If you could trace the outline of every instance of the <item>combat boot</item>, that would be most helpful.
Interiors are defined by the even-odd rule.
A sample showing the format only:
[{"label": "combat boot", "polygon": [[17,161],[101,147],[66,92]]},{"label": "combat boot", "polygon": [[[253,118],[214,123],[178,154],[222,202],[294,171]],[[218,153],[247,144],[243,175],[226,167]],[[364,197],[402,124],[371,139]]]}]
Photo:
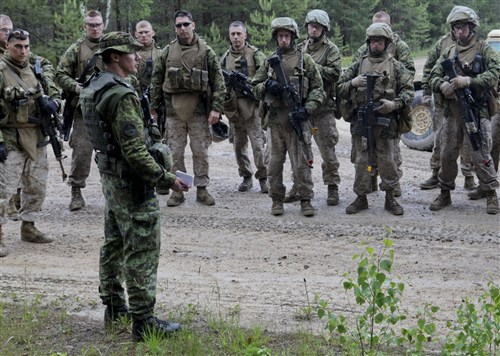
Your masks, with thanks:
[{"label": "combat boot", "polygon": [[394,190],[387,190],[386,193],[385,200],[385,204],[384,208],[392,214],[395,215],[402,215],[404,214],[404,210],[402,206],[398,203],[394,197]]},{"label": "combat boot", "polygon": [[110,306],[108,305],[105,310],[104,315],[104,325],[106,330],[108,330],[112,328],[114,323],[118,322],[122,320],[128,322],[129,320],[128,308],[126,305],[118,306],[119,307],[114,306]]},{"label": "combat boot", "polygon": [[201,203],[205,205],[210,206],[215,205],[215,201],[213,197],[209,194],[205,186],[198,186],[197,189],[196,200]]},{"label": "combat boot", "polygon": [[266,194],[268,194],[268,190],[269,190],[267,182],[267,179],[263,178],[265,179],[260,179],[259,181],[261,192],[261,193]]},{"label": "combat boot", "polygon": [[335,206],[339,204],[339,197],[338,186],[335,184],[331,185],[328,185],[327,205],[330,206]]},{"label": "combat boot", "polygon": [[273,198],[272,202],[271,214],[275,216],[278,216],[283,214],[284,213],[283,200]]},{"label": "combat boot", "polygon": [[471,191],[467,194],[468,198],[472,200],[478,200],[487,197],[488,193],[488,191],[485,191],[481,189],[479,187]]},{"label": "combat boot", "polygon": [[499,213],[500,212],[498,198],[495,190],[489,190],[487,194],[487,212],[488,214],[492,214],[494,215]]},{"label": "combat boot", "polygon": [[301,200],[301,212],[303,216],[310,217],[315,215],[315,209],[312,205],[310,200]]},{"label": "combat boot", "polygon": [[349,214],[355,214],[363,210],[369,209],[368,208],[368,203],[366,195],[358,195],[354,202],[349,205],[346,209],[346,213]]},{"label": "combat boot", "polygon": [[394,189],[393,193],[394,197],[400,197],[402,193],[401,187],[399,182],[396,187]]},{"label": "combat boot", "polygon": [[253,182],[252,177],[244,177],[242,183],[239,185],[238,190],[238,191],[243,192],[249,191],[253,186]]},{"label": "combat boot", "polygon": [[378,175],[379,174],[375,173],[370,176],[371,182],[371,192],[379,191],[378,190]]},{"label": "combat boot", "polygon": [[23,221],[21,225],[21,240],[26,242],[37,243],[49,243],[54,240],[41,232],[35,227],[34,222]]},{"label": "combat boot", "polygon": [[283,200],[283,203],[289,203],[294,202],[298,200],[297,195],[297,191],[295,185],[293,185],[291,189],[285,196]]},{"label": "combat boot", "polygon": [[3,234],[2,225],[0,225],[0,257],[4,257],[8,255],[8,251],[4,243],[3,242]]},{"label": "combat boot", "polygon": [[464,189],[468,190],[470,191],[475,189],[479,187],[475,184],[474,177],[472,176],[466,176],[464,182]]},{"label": "combat boot", "polygon": [[76,186],[72,186],[71,191],[71,201],[69,206],[69,210],[71,211],[75,211],[80,209],[84,207],[85,206],[85,202],[82,195],[81,194],[81,188]]},{"label": "combat boot", "polygon": [[19,195],[15,194],[13,195],[12,195],[7,204],[6,210],[6,214],[9,219],[15,221],[19,220],[18,211],[19,210],[18,206],[20,206],[20,199]]},{"label": "combat boot", "polygon": [[134,320],[132,327],[132,336],[134,341],[139,342],[143,341],[148,335],[157,335],[163,337],[167,337],[180,330],[181,328],[180,324],[172,322],[165,321],[157,318],[153,316],[147,318],[142,320]]},{"label": "combat boot", "polygon": [[451,195],[449,190],[443,190],[442,188],[441,192],[431,205],[430,208],[431,211],[438,211],[450,205],[451,205]]},{"label": "combat boot", "polygon": [[433,169],[432,172],[432,176],[426,180],[424,182],[420,183],[419,187],[424,190],[434,189],[437,188],[439,182],[438,177],[439,169]]},{"label": "combat boot", "polygon": [[174,191],[171,196],[167,201],[167,206],[171,207],[178,206],[185,200],[183,191],[177,192]]}]

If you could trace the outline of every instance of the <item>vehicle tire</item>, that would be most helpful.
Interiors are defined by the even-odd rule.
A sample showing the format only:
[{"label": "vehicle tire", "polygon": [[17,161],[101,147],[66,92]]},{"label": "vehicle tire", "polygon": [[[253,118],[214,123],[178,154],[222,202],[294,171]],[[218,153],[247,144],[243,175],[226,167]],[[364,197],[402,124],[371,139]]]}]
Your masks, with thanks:
[{"label": "vehicle tire", "polygon": [[412,103],[412,130],[409,132],[402,135],[401,138],[402,142],[410,148],[413,149],[425,151],[432,151],[434,143],[433,120],[433,106],[431,107],[422,103],[422,90],[416,91],[414,99]]}]

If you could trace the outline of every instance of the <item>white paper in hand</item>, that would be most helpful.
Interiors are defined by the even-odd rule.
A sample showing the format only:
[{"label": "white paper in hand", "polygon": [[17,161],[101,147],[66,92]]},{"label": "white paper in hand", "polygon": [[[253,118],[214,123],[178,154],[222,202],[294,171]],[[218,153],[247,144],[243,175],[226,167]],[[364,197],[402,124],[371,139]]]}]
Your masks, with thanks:
[{"label": "white paper in hand", "polygon": [[191,188],[193,184],[194,178],[193,176],[181,171],[177,170],[175,174],[179,178],[189,187]]}]

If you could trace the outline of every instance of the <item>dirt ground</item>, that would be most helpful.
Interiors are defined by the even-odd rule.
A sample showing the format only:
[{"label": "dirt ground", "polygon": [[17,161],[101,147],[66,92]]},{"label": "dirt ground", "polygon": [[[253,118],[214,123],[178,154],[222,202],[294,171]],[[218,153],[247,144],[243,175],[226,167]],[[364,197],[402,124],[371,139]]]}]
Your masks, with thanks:
[{"label": "dirt ground", "polygon": [[[175,208],[166,207],[167,196],[160,196],[162,219],[162,244],[158,280],[157,302],[161,313],[178,311],[191,304],[201,309],[225,313],[239,308],[242,326],[261,324],[271,331],[286,332],[308,329],[320,330],[323,324],[303,321],[298,317],[316,292],[338,311],[343,312],[348,308],[341,282],[344,273],[355,273],[357,267],[351,256],[362,251],[361,242],[367,242],[376,247],[381,246],[387,227],[392,228],[396,260],[394,268],[394,277],[406,284],[402,305],[412,314],[425,303],[431,302],[442,308],[437,317],[442,322],[452,319],[456,307],[466,295],[477,296],[482,292],[489,278],[500,284],[500,218],[485,213],[486,201],[472,201],[467,199],[461,174],[457,179],[457,189],[452,194],[453,206],[439,212],[431,212],[428,207],[437,194],[438,190],[424,191],[418,188],[419,182],[428,177],[430,153],[411,150],[402,144],[404,176],[402,180],[403,195],[399,200],[406,210],[403,217],[395,217],[383,209],[384,195],[380,191],[369,195],[370,209],[355,215],[346,215],[345,208],[355,197],[352,188],[354,169],[350,161],[350,139],[348,123],[337,121],[341,138],[336,150],[341,164],[340,206],[330,208],[326,204],[326,189],[321,180],[321,159],[315,145],[314,150],[316,160],[314,169],[316,217],[308,218],[302,217],[298,203],[286,204],[284,216],[277,217],[270,215],[271,199],[259,192],[257,180],[252,191],[243,193],[236,191],[240,182],[231,145],[227,141],[213,144],[210,149],[210,191],[216,200],[216,206],[207,207],[195,202],[195,191],[188,191],[185,204]],[[87,203],[84,210],[69,212],[70,188],[62,182],[58,163],[52,159],[49,176],[50,182],[42,217],[36,226],[56,239],[52,244],[39,245],[22,242],[19,237],[20,222],[10,222],[4,226],[10,256],[0,259],[0,299],[8,300],[14,296],[27,299],[39,293],[50,300],[64,298],[71,314],[90,319],[92,324],[101,319],[104,308],[98,298],[98,263],[99,247],[103,239],[103,202],[98,173],[95,165],[83,194]],[[290,167],[287,163],[284,178],[287,187],[291,188]],[[191,152],[187,150],[187,168],[192,173]],[[63,163],[68,172],[70,159],[66,158]]]}]

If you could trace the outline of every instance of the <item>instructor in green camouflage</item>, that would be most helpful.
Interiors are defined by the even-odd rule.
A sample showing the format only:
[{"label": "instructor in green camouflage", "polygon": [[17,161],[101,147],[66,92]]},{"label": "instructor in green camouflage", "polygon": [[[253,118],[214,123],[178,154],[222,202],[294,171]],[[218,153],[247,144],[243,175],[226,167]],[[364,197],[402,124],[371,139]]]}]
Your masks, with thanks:
[{"label": "instructor in green camouflage", "polygon": [[[107,326],[120,317],[128,314],[133,320],[132,336],[134,340],[141,341],[147,329],[152,329],[165,336],[179,329],[179,324],[160,320],[153,315],[156,298],[157,271],[160,251],[160,210],[154,187],[158,186],[176,191],[187,191],[188,187],[181,180],[158,164],[148,151],[145,144],[143,119],[139,99],[133,87],[123,78],[137,73],[139,56],[136,52],[143,46],[130,35],[122,32],[113,32],[103,36],[96,54],[101,54],[106,70],[96,73],[81,91],[80,100],[85,127],[96,154],[96,159],[101,178],[102,188],[105,199],[105,239],[100,251],[100,297],[106,306],[105,315],[105,325]],[[128,309],[125,297],[124,282],[126,283],[128,296]]]}]

